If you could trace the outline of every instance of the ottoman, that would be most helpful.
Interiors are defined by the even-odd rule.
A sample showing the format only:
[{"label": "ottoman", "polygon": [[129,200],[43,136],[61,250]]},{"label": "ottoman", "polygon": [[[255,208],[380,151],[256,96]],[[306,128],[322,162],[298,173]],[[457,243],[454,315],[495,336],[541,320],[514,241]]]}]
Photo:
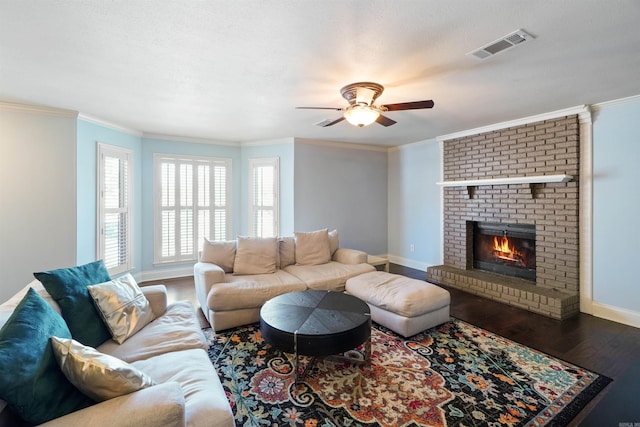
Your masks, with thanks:
[{"label": "ottoman", "polygon": [[372,320],[405,337],[411,336],[430,328],[449,321],[450,295],[448,291],[437,286],[426,282],[380,271],[360,275],[346,281],[346,292],[359,298],[368,303],[371,310]]}]

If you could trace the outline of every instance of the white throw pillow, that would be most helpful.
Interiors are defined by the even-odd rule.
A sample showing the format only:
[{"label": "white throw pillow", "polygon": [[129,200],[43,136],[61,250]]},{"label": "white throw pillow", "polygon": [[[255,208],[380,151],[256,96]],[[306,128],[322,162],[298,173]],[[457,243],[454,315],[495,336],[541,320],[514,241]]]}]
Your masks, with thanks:
[{"label": "white throw pillow", "polygon": [[218,265],[227,273],[233,272],[234,263],[236,252],[236,241],[210,241],[205,238],[203,244],[201,257],[201,261]]},{"label": "white throw pillow", "polygon": [[50,340],[54,355],[63,373],[70,382],[85,395],[98,402],[125,395],[156,384],[149,376],[148,376],[131,365],[115,357],[101,353],[72,339],[66,338],[60,338],[53,336]]},{"label": "white throw pillow", "polygon": [[115,341],[121,344],[149,323],[154,320],[155,316],[147,299],[130,273],[119,278],[103,283],[87,286],[97,309]]},{"label": "white throw pillow", "polygon": [[295,232],[295,257],[297,265],[318,265],[328,263],[331,259],[331,248],[327,229],[323,229],[311,232]]},{"label": "white throw pillow", "polygon": [[278,242],[277,238],[264,238],[238,237],[236,253],[233,269],[234,274],[242,274],[246,275],[275,273],[277,264],[278,252]]}]

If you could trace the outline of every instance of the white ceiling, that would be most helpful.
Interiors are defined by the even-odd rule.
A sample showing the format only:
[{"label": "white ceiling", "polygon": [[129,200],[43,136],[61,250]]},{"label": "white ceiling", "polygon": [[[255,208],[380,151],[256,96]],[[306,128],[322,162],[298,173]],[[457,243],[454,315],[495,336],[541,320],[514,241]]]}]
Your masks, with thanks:
[{"label": "white ceiling", "polygon": [[[640,0],[565,0],[561,1],[483,0],[344,0],[312,1],[290,0],[196,1],[136,0],[120,1],[88,0],[80,1],[0,0],[0,99],[69,109],[141,132],[220,141],[254,141],[292,137],[393,146],[429,139],[437,136],[585,104],[597,103],[640,94]],[[346,106],[338,89],[355,81],[373,81],[386,86],[378,104],[434,99],[434,109],[386,113],[398,123],[386,128],[377,124],[360,129],[345,122],[326,128],[313,125],[323,119],[339,117],[339,112],[324,110],[295,110],[296,106]],[[465,54],[521,28],[535,36],[535,40],[482,61]]]}]

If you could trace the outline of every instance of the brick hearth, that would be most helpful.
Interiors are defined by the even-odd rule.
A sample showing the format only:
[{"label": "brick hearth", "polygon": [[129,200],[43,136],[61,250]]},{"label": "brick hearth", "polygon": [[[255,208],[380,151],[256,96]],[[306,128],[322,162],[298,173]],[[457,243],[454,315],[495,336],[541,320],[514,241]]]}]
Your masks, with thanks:
[{"label": "brick hearth", "polygon": [[[468,192],[467,187],[444,187],[444,265],[428,267],[427,280],[440,283],[559,319],[567,318],[579,312],[579,126],[577,114],[490,132],[448,140],[443,143],[444,181],[458,181],[542,175],[568,174],[574,177],[572,181],[564,183],[491,185],[480,185]],[[471,225],[472,221],[503,222],[536,225],[536,259],[537,271],[535,283],[529,281],[473,270]]]}]

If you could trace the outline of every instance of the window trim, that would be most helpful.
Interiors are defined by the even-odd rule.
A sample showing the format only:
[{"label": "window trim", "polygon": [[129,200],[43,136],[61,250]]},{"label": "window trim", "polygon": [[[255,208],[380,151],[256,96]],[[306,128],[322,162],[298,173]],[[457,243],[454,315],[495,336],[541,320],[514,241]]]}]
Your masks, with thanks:
[{"label": "window trim", "polygon": [[96,175],[96,259],[104,259],[105,255],[105,223],[104,219],[108,209],[104,205],[104,157],[106,156],[118,158],[127,162],[127,187],[126,189],[127,195],[125,212],[127,225],[126,238],[126,262],[107,269],[110,275],[115,275],[130,271],[134,269],[133,254],[133,230],[134,226],[133,221],[133,151],[129,149],[124,148],[101,142],[97,142],[96,151],[97,168]]},{"label": "window trim", "polygon": [[280,228],[279,207],[280,203],[279,170],[279,157],[268,157],[263,158],[250,158],[248,164],[248,228],[250,236],[257,237],[256,228],[254,222],[254,214],[256,211],[256,207],[254,204],[254,171],[256,167],[265,166],[272,166],[274,169],[273,196],[274,204],[273,206],[274,230],[275,237],[279,236]]},{"label": "window trim", "polygon": [[[176,165],[187,164],[207,163],[211,167],[218,165],[224,165],[226,169],[225,178],[225,230],[224,235],[227,240],[231,238],[232,229],[232,159],[230,158],[160,153],[154,153],[153,162],[153,174],[154,197],[153,204],[154,226],[154,245],[153,261],[154,265],[184,264],[190,262],[197,261],[201,245],[198,241],[198,232],[197,215],[193,215],[194,220],[193,233],[193,253],[187,256],[182,256],[177,253],[171,257],[162,257],[162,211],[161,200],[162,196],[161,177],[161,169],[162,159],[172,160]],[[191,191],[197,193],[196,167],[193,170],[194,178]],[[215,206],[212,198],[209,208],[212,213]],[[195,193],[193,205],[195,211],[197,210]],[[213,185],[210,189],[210,194],[213,195]],[[175,198],[179,198],[178,187]],[[211,181],[214,174],[210,174]],[[180,220],[176,216],[176,221]]]}]

